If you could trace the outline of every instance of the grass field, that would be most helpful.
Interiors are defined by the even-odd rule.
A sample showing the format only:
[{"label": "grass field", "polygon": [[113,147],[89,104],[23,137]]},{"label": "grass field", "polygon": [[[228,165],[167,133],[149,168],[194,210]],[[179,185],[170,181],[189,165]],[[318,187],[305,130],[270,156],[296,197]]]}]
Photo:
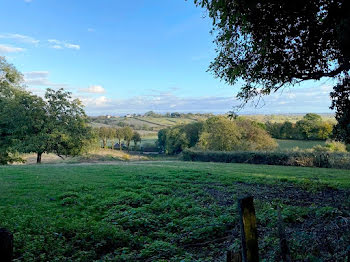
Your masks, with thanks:
[{"label": "grass field", "polygon": [[263,261],[278,261],[279,244],[276,229],[276,216],[275,205],[280,204],[292,255],[294,261],[345,261],[346,251],[350,236],[350,171],[329,169],[305,168],[235,164],[178,162],[174,161],[157,161],[143,162],[139,161],[112,165],[96,164],[21,166],[0,167],[0,227],[6,227],[14,233],[16,261],[220,261],[224,261],[224,253],[230,247],[237,251],[239,247],[239,228],[236,207],[237,197],[247,194],[254,195],[258,221],[260,250]]},{"label": "grass field", "polygon": [[277,150],[285,151],[286,150],[291,150],[294,148],[298,147],[298,148],[303,150],[306,149],[310,149],[317,145],[324,145],[325,143],[325,141],[319,141],[301,140],[288,140],[276,139],[278,146]]}]

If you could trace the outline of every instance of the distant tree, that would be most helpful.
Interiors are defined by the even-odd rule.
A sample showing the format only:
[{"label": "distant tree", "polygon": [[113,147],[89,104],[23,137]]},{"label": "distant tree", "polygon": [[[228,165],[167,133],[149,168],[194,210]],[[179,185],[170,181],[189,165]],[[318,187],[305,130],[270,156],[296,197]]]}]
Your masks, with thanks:
[{"label": "distant tree", "polygon": [[157,118],[158,117],[162,117],[162,115],[154,112],[155,111],[149,111],[145,113],[144,116],[149,117],[153,117]]},{"label": "distant tree", "polygon": [[201,148],[207,150],[223,151],[227,151],[240,150],[240,142],[242,138],[241,130],[236,124],[236,123],[226,118],[222,117],[213,117],[206,120],[204,131],[201,135],[198,143]]},{"label": "distant tree", "polygon": [[131,139],[132,141],[133,135],[134,133],[132,128],[127,126],[128,127],[124,127],[123,129],[124,137],[125,142],[126,140],[128,150],[129,150]]},{"label": "distant tree", "polygon": [[331,135],[333,130],[333,124],[332,124],[328,122],[324,122],[319,125],[318,132],[317,137],[318,135],[318,139],[325,140],[329,138],[330,138]]},{"label": "distant tree", "polygon": [[181,114],[177,112],[174,112],[169,115],[173,118],[177,118],[181,117]]},{"label": "distant tree", "polygon": [[289,122],[290,121],[286,121],[281,125],[280,130],[280,138],[287,139],[292,139],[294,135],[294,128],[293,123]]},{"label": "distant tree", "polygon": [[105,127],[103,126],[99,128],[99,136],[102,141],[103,145],[103,148],[107,148],[107,142],[109,135],[109,131],[108,127]]},{"label": "distant tree", "polygon": [[115,131],[116,129],[112,127],[109,127],[108,130],[108,138],[111,142],[111,149],[114,149],[115,142],[116,136],[116,131]]},{"label": "distant tree", "polygon": [[316,123],[316,122],[320,122],[322,121],[322,117],[320,115],[313,113],[308,113],[302,118],[305,120],[310,121]]},{"label": "distant tree", "polygon": [[139,133],[136,131],[134,131],[133,134],[132,139],[134,143],[135,148],[137,147],[137,143],[140,142],[141,142],[141,137],[140,133]]},{"label": "distant tree", "polygon": [[315,139],[319,139],[318,135],[319,131],[319,128],[322,123],[322,117],[318,115],[313,113],[309,113],[304,116],[303,119],[296,122],[296,127],[297,131],[301,137],[299,138],[309,140]]},{"label": "distant tree", "polygon": [[158,134],[157,145],[160,149],[161,151],[165,151],[166,149],[167,135],[167,131],[170,129],[162,129],[158,131]]},{"label": "distant tree", "polygon": [[116,131],[116,136],[114,136],[118,139],[119,143],[119,147],[120,151],[122,151],[122,147],[121,140],[124,139],[125,135],[124,134],[124,128],[117,128]]}]

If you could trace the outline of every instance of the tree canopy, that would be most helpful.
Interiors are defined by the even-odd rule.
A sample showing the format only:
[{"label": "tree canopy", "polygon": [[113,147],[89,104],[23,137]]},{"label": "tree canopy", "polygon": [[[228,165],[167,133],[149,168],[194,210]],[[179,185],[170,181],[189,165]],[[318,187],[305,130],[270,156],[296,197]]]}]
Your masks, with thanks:
[{"label": "tree canopy", "polygon": [[[340,104],[350,103],[347,95],[341,95],[346,91],[340,87],[349,81],[350,59],[350,0],[278,0],[230,0],[194,0],[195,4],[207,9],[209,17],[213,19],[213,31],[216,37],[215,42],[217,46],[217,56],[211,64],[209,69],[219,78],[232,85],[241,79],[244,84],[237,96],[245,102],[257,96],[266,95],[278,90],[286,86],[295,84],[305,80],[319,80],[324,77],[338,78],[340,82],[332,97],[335,102],[332,108],[337,109],[337,119],[347,119],[341,114],[345,112]],[[350,132],[344,124],[338,124],[337,129],[337,138],[344,140],[345,136],[339,134],[345,132],[349,138]],[[340,99],[345,99],[344,103]]]},{"label": "tree canopy", "polygon": [[350,2],[346,0],[297,0],[293,1],[287,0],[276,1],[272,0],[250,0],[246,1],[236,0],[229,1],[221,0],[195,0],[196,4],[208,9],[208,14],[213,20],[214,31],[216,35],[217,55],[210,68],[216,76],[223,79],[230,84],[234,84],[240,78],[244,80],[246,84],[242,89],[239,95],[241,98],[248,99],[259,94],[267,94],[280,88],[286,84],[293,84],[301,80],[313,79],[318,80],[323,77],[334,77],[349,71],[350,65]]},{"label": "tree canopy", "polygon": [[13,161],[10,156],[16,152],[23,153],[29,153],[33,152],[37,153],[37,162],[41,163],[41,155],[44,153],[54,153],[59,156],[78,155],[83,151],[86,144],[92,137],[91,129],[87,124],[87,118],[80,101],[72,98],[70,93],[60,89],[56,91],[51,89],[47,89],[44,99],[29,92],[24,89],[23,80],[22,76],[12,65],[8,64],[4,58],[0,58],[0,152],[0,161],[4,164]]}]

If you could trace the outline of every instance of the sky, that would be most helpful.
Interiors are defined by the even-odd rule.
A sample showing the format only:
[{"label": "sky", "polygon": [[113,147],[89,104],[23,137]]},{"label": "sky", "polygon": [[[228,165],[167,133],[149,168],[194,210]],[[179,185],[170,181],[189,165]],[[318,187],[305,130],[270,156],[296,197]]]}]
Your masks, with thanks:
[{"label": "sky", "polygon": [[[204,10],[195,6],[192,0],[143,0],[131,1],[109,0],[0,0],[0,54],[13,64],[23,73],[28,90],[42,96],[47,88],[63,88],[82,100],[88,115],[120,115],[128,113],[142,113],[152,110],[158,112],[201,112],[226,113],[241,103],[235,97],[241,85],[229,86],[206,70],[215,56],[214,37],[210,34],[211,22]],[[238,113],[245,114],[277,114],[313,112],[318,113],[329,113],[330,100],[329,94],[334,83],[328,79],[316,82],[312,80],[278,92],[266,97],[258,104],[250,103]]]}]

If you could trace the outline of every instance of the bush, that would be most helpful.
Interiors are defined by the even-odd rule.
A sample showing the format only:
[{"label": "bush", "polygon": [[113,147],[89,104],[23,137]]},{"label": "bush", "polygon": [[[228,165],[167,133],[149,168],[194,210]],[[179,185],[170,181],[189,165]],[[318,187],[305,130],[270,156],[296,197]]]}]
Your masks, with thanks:
[{"label": "bush", "polygon": [[327,141],[324,146],[318,145],[313,147],[312,150],[316,152],[347,152],[347,146],[344,144],[340,142],[334,141]]},{"label": "bush", "polygon": [[346,153],[315,152],[304,152],[300,151],[290,152],[230,152],[208,151],[198,151],[187,149],[183,151],[183,159],[186,161],[220,162],[231,163],[239,163],[260,164],[273,165],[296,166],[318,167],[329,168],[337,168],[350,169],[350,154]]}]

